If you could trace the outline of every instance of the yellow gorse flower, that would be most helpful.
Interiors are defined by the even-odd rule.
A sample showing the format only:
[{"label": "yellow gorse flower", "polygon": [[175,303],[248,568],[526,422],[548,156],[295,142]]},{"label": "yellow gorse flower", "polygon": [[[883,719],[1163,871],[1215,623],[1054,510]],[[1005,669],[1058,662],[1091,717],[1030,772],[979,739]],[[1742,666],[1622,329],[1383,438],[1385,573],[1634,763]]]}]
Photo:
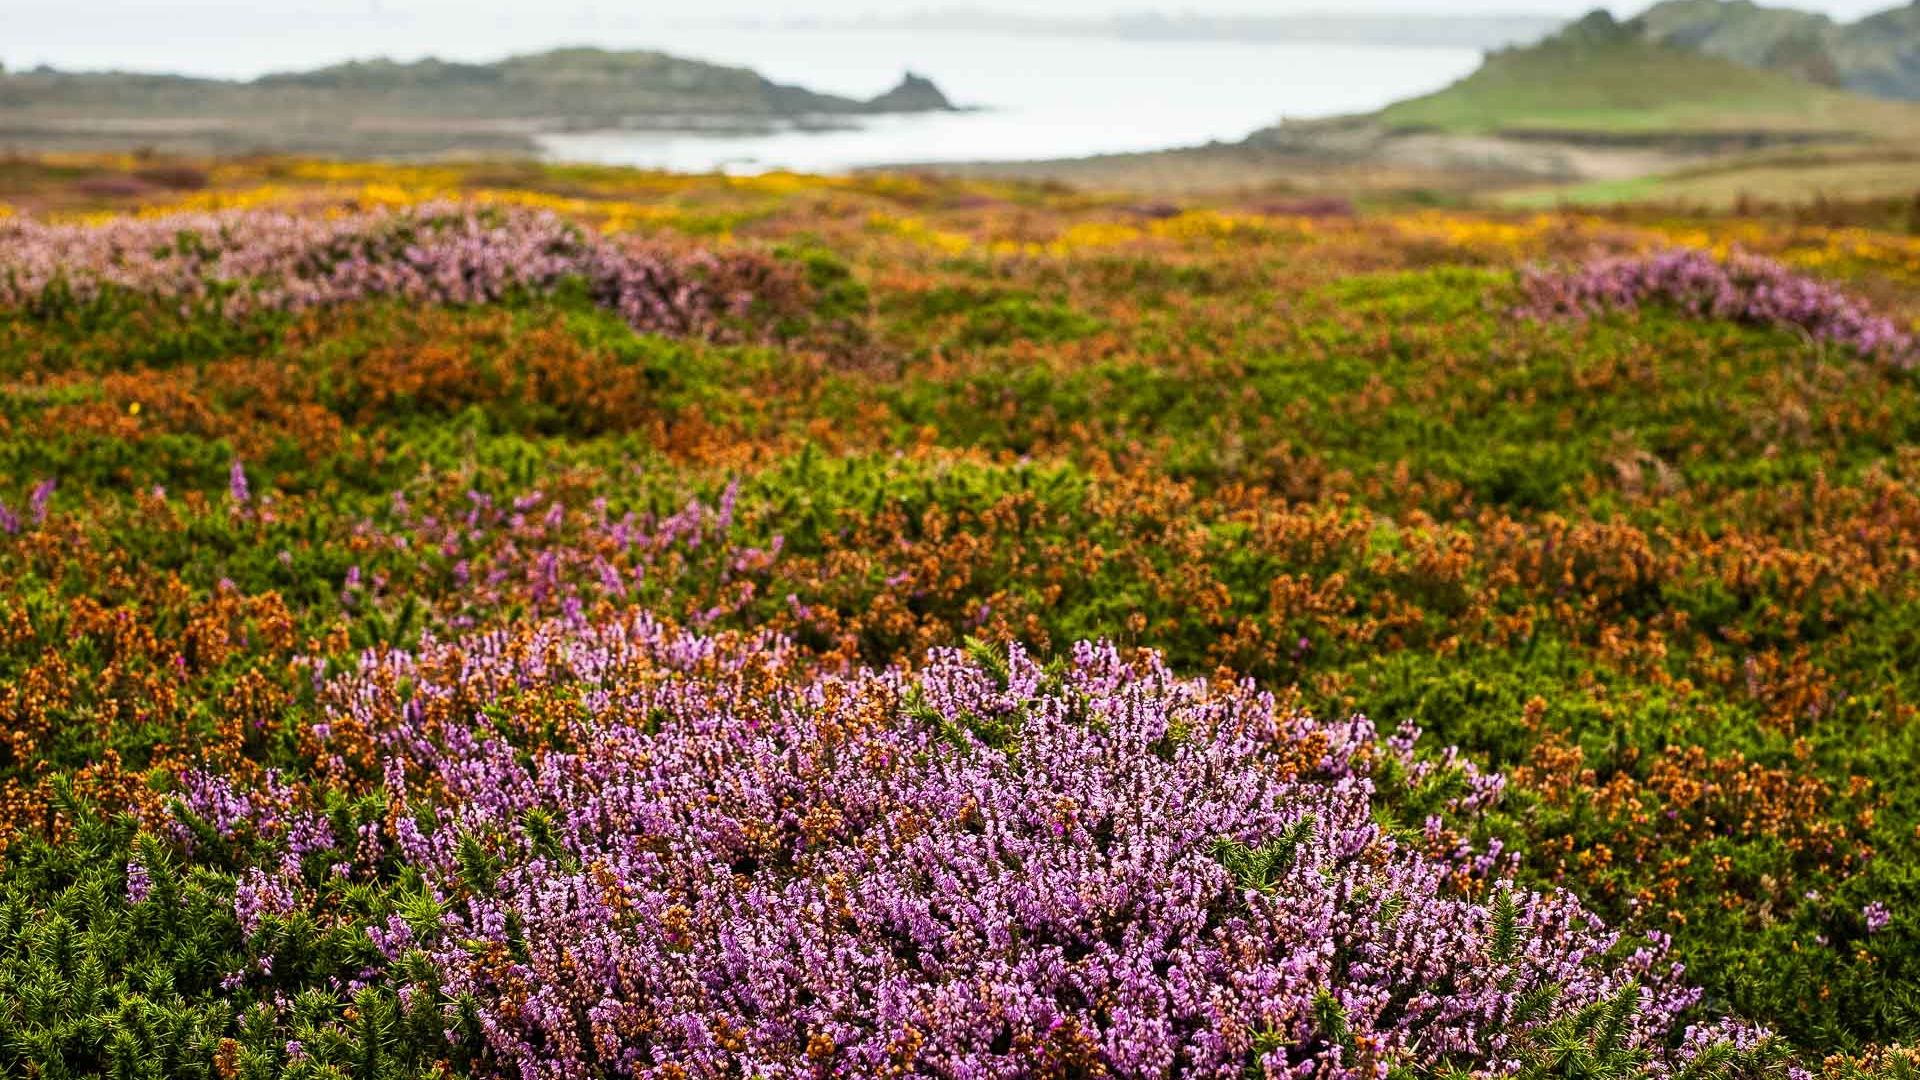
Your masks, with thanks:
[{"label": "yellow gorse flower", "polygon": [[932,228],[922,219],[915,217],[896,217],[874,212],[865,221],[869,232],[896,236],[949,255],[963,254],[974,248],[974,240],[966,234]]}]

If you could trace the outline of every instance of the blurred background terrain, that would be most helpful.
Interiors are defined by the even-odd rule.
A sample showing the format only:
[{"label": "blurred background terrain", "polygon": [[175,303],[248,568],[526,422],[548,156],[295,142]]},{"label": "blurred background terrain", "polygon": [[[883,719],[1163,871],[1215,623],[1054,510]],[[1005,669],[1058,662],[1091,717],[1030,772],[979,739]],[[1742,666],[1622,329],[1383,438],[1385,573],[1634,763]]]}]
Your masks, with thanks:
[{"label": "blurred background terrain", "polygon": [[211,0],[182,8],[90,0],[97,13],[29,5],[0,51],[0,152],[92,151],[207,156],[285,153],[385,159],[534,159],[733,174],[902,168],[1168,194],[1229,192],[1533,205],[1675,200],[1722,207],[1740,199],[1892,198],[1920,184],[1920,4],[1877,11],[1841,2],[1803,10],[1731,0],[1674,0],[1627,11],[1419,4],[1322,11],[1299,5],[1176,15],[1070,3],[1030,16],[963,8],[884,14],[822,0],[773,19],[721,3],[696,19],[563,6],[537,15],[483,4],[463,14],[424,0],[331,11],[249,12]]}]

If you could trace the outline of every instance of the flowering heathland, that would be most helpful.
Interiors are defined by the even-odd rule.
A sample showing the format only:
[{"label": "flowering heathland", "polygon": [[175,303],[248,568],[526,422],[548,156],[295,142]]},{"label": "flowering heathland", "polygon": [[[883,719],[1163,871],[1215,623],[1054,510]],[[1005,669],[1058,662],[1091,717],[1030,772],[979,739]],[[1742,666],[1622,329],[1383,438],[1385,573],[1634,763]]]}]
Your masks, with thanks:
[{"label": "flowering heathland", "polygon": [[117,219],[107,224],[49,224],[22,217],[0,223],[0,304],[27,308],[94,303],[121,293],[170,301],[240,319],[259,312],[294,312],[376,298],[440,304],[485,304],[520,294],[546,294],[573,282],[636,329],[675,334],[713,333],[769,296],[773,264],[749,256],[677,255],[602,238],[548,212],[442,204],[323,217],[264,209]]},{"label": "flowering heathland", "polygon": [[[644,616],[599,625],[559,622],[369,657],[327,683],[314,733],[321,748],[370,742],[383,759],[386,826],[344,840],[278,790],[244,797],[219,778],[191,777],[184,805],[205,827],[230,836],[240,821],[278,841],[268,867],[244,872],[234,904],[245,935],[293,916],[313,890],[300,868],[396,859],[420,871],[431,900],[368,930],[387,961],[420,954],[434,974],[412,991],[473,1001],[486,1059],[519,1076],[1114,1075],[1345,1077],[1458,1063],[1504,1072],[1528,1064],[1557,1022],[1599,1006],[1617,1030],[1580,1033],[1662,1075],[1713,1042],[1702,1029],[1675,1052],[1679,1016],[1697,1000],[1657,942],[1624,943],[1564,894],[1533,894],[1496,879],[1501,861],[1456,844],[1443,818],[1474,819],[1501,787],[1463,762],[1416,758],[1412,731],[1381,739],[1364,719],[1328,725],[1288,712],[1255,687],[1176,679],[1154,656],[1126,662],[1112,646],[1083,644],[1045,668],[1021,653],[941,651],[922,671],[809,678],[790,644],[775,638],[709,638],[673,631]],[[1389,824],[1414,799],[1431,812],[1408,828]]]},{"label": "flowering heathland", "polygon": [[1737,252],[1722,261],[1704,250],[1678,248],[1643,256],[1616,256],[1597,260],[1568,273],[1529,272],[1524,279],[1527,300],[1523,312],[1535,317],[1591,314],[1606,311],[1630,311],[1649,303],[1669,303],[1695,316],[1744,321],[1764,326],[1800,329],[1818,343],[1846,347],[1867,358],[1908,370],[1920,364],[1920,339],[1831,283],[1792,270],[1772,260]]},{"label": "flowering heathland", "polygon": [[1920,305],[1897,238],[1860,207],[1845,232],[1771,219],[1393,214],[1227,200],[1187,205],[910,177],[701,179],[593,169],[232,162],[170,174],[201,189],[134,207],[151,184],[65,182],[68,171],[166,168],[135,161],[11,165],[0,342],[0,1023],[0,1073],[133,1077],[1299,1076],[1907,1077],[1920,1036],[1919,750],[1920,391],[1899,352]]}]

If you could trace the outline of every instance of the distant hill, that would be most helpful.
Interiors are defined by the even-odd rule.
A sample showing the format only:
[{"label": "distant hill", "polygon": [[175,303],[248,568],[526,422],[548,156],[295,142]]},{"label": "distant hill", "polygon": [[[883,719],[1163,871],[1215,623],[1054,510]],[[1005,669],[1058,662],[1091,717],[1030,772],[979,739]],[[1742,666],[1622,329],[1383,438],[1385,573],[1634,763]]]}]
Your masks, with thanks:
[{"label": "distant hill", "polygon": [[1686,50],[1786,72],[1805,79],[1886,98],[1920,100],[1920,1],[1847,24],[1813,12],[1763,6],[1747,0],[1665,0],[1626,24],[1635,33],[1651,41]]},{"label": "distant hill", "polygon": [[571,48],[483,63],[365,61],[238,81],[121,72],[77,73],[45,69],[0,74],[0,143],[104,145],[125,142],[215,150],[253,148],[326,152],[531,148],[531,137],[543,131],[597,129],[754,131],[789,126],[833,126],[872,114],[947,110],[954,107],[931,81],[909,74],[896,89],[865,102],[774,82],[754,72],[651,52]]},{"label": "distant hill", "polygon": [[[1908,137],[1920,134],[1920,107],[1875,99],[1769,67],[1759,67],[1725,56],[1696,35],[1679,30],[1681,12],[1656,10],[1624,24],[1598,11],[1539,44],[1494,52],[1474,74],[1440,91],[1388,107],[1376,117],[1386,128],[1470,135],[1540,135],[1631,138],[1747,137],[1757,142]],[[1786,22],[1755,7],[1754,34]],[[1680,6],[1731,7],[1714,0],[1677,0]],[[1721,23],[1717,39],[1730,42],[1738,35]],[[1667,27],[1673,44],[1650,33],[1653,26]]]},{"label": "distant hill", "polygon": [[[1219,172],[1223,155],[1296,187],[1333,175],[1354,189],[1422,190],[1478,195],[1519,188],[1550,197],[1553,190],[1652,190],[1654,178],[1716,169],[1722,187],[1737,188],[1744,167],[1764,168],[1768,192],[1810,197],[1827,176],[1868,176],[1875,190],[1911,190],[1911,162],[1920,142],[1920,104],[1881,99],[1655,38],[1638,19],[1623,23],[1600,10],[1536,44],[1490,52],[1476,72],[1443,89],[1366,115],[1286,122],[1256,132],[1235,147],[1189,151],[1184,158]],[[1814,168],[1834,155],[1847,155],[1845,168]],[[1670,29],[1678,26],[1677,10],[1659,15]],[[1171,156],[1154,165],[1165,172],[1176,164]]]}]

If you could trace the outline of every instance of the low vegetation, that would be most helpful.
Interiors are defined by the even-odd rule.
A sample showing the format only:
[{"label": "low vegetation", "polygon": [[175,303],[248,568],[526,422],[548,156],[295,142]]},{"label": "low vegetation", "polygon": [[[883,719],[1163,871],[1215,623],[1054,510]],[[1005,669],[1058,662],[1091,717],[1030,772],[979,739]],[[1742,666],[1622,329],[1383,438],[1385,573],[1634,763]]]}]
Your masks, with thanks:
[{"label": "low vegetation", "polygon": [[1920,389],[1907,362],[1920,309],[1920,244],[1891,227],[1906,205],[1831,208],[1830,219],[1474,214],[1152,204],[1023,186],[890,176],[693,178],[589,169],[70,160],[8,164],[0,297],[0,1073],[45,1076],[1460,1076],[1911,1078],[1920,1031],[1920,666]]}]

